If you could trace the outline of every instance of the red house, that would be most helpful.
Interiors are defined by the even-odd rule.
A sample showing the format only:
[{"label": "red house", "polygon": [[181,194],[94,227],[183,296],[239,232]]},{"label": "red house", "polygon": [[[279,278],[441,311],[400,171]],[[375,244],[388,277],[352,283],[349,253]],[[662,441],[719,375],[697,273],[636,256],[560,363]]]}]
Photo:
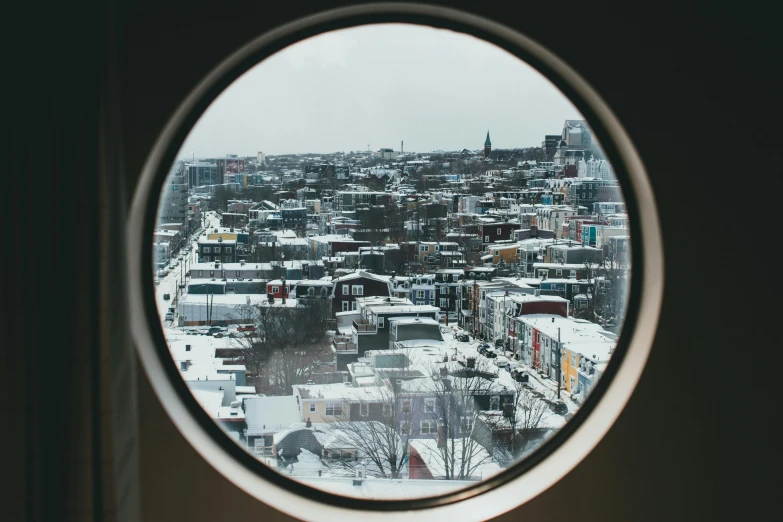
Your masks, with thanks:
[{"label": "red house", "polygon": [[285,281],[285,287],[283,287],[283,281],[279,279],[267,282],[267,295],[271,295],[278,299],[282,299],[283,295],[283,288],[285,288],[285,295],[287,299],[290,293],[291,285],[291,281]]}]

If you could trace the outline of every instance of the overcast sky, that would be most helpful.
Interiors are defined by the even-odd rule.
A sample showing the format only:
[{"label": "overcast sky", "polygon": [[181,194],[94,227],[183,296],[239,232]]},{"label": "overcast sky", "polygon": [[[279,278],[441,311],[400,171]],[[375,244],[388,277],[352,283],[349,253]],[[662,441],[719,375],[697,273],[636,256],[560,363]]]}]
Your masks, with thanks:
[{"label": "overcast sky", "polygon": [[493,148],[540,146],[544,135],[561,133],[564,119],[582,119],[578,111],[551,83],[533,69],[501,49],[465,34],[411,25],[391,24],[355,28],[329,33],[300,42],[272,56],[241,77],[212,104],[187,139],[178,158],[222,156],[226,154],[253,155],[260,151],[269,154],[346,152],[387,147],[398,151],[402,139],[405,151],[424,152],[439,150],[480,149],[489,129]]}]

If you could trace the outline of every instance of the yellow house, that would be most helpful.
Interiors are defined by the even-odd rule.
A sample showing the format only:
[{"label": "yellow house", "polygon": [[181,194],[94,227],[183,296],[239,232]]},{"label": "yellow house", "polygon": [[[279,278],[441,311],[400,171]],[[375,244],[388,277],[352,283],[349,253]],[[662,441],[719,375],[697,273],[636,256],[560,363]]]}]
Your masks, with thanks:
[{"label": "yellow house", "polygon": [[578,372],[582,355],[570,349],[567,344],[563,346],[561,366],[561,374],[563,377],[563,387],[568,393],[572,393],[576,392],[578,388],[579,378]]},{"label": "yellow house", "polygon": [[519,246],[516,242],[512,244],[497,244],[488,246],[488,250],[492,257],[493,264],[498,264],[502,260],[506,263],[515,263],[519,261],[519,251],[518,253]]}]

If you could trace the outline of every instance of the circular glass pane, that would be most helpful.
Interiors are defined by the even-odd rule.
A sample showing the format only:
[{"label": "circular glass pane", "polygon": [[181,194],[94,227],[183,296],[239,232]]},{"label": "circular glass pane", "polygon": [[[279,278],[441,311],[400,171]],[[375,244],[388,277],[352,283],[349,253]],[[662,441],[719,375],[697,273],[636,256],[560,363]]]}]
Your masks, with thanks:
[{"label": "circular glass pane", "polygon": [[212,103],[187,136],[160,190],[152,240],[155,300],[169,354],[194,400],[235,444],[274,471],[327,493],[376,500],[429,498],[470,487],[521,464],[576,416],[612,359],[624,321],[631,276],[628,214],[617,178],[586,118],[547,78],[505,50],[466,34],[414,25],[381,24],[329,32],[289,46],[245,72]]}]

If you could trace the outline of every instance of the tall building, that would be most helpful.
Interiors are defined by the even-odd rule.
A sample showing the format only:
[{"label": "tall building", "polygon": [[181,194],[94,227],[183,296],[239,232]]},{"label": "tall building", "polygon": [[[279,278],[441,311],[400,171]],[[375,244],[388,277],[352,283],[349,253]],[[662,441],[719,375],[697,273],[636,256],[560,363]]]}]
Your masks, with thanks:
[{"label": "tall building", "polygon": [[159,208],[158,219],[159,223],[178,223],[184,226],[188,220],[188,186],[185,177],[182,173],[175,171],[168,178],[169,183],[164,185]]},{"label": "tall building", "polygon": [[190,189],[206,185],[215,185],[219,183],[218,174],[218,168],[215,163],[201,162],[200,161],[186,164],[187,176],[187,184]]},{"label": "tall building", "polygon": [[491,150],[491,144],[489,131],[488,130],[484,146],[484,159],[486,159],[489,157]]}]

